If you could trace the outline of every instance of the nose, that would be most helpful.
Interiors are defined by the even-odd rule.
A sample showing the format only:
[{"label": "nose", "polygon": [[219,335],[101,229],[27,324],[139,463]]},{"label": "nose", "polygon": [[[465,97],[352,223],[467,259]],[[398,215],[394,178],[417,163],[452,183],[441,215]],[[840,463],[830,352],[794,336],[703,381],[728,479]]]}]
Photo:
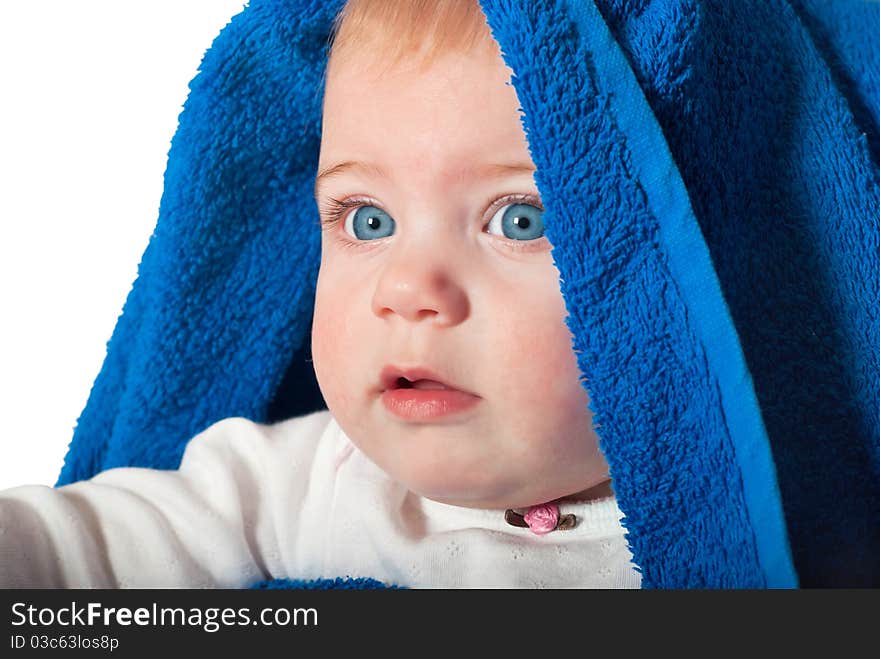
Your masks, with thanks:
[{"label": "nose", "polygon": [[380,318],[388,318],[396,315],[410,322],[419,322],[426,319],[441,326],[453,326],[462,322],[469,315],[469,298],[462,284],[462,273],[457,273],[453,259],[445,258],[438,252],[436,244],[433,249],[412,249],[406,253],[392,256],[381,274],[372,298],[372,310]]}]

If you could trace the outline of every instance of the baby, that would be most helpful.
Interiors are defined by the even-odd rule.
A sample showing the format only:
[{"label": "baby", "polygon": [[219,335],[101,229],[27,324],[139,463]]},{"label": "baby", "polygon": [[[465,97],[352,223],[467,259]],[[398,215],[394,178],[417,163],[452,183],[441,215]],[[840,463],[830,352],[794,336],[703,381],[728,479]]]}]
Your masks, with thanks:
[{"label": "baby", "polygon": [[244,587],[268,578],[366,577],[408,587],[639,587],[640,577],[633,565],[574,354],[550,244],[543,234],[542,209],[510,74],[476,1],[412,3],[351,0],[340,16],[327,69],[320,154],[315,193],[323,231],[312,335],[314,367],[328,410],[269,425],[232,417],[218,422],[190,441],[177,472],[120,467],[66,487],[23,486],[0,493],[0,587]]}]

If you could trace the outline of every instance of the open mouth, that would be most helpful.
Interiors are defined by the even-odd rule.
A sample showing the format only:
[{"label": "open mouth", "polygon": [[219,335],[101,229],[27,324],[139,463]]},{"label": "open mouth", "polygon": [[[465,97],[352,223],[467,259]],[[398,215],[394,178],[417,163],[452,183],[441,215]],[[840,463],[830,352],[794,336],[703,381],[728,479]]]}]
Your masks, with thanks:
[{"label": "open mouth", "polygon": [[459,414],[472,409],[480,403],[480,397],[439,380],[440,375],[426,368],[399,368],[390,366],[383,369],[380,398],[385,409],[397,418],[414,423],[438,422],[442,418]]},{"label": "open mouth", "polygon": [[429,390],[433,389],[438,390],[451,388],[444,384],[435,380],[425,379],[420,379],[413,381],[411,381],[404,377],[400,377],[396,380],[394,388],[397,389],[416,389]]},{"label": "open mouth", "polygon": [[399,389],[406,389],[441,390],[445,389],[454,390],[456,386],[445,381],[444,377],[427,368],[419,367],[404,368],[389,365],[384,368],[379,376],[379,386],[381,391],[395,391]]},{"label": "open mouth", "polygon": [[453,392],[469,393],[450,380],[446,375],[428,368],[419,366],[407,367],[400,367],[392,365],[387,365],[381,370],[377,391],[394,391],[403,389],[448,391]]}]

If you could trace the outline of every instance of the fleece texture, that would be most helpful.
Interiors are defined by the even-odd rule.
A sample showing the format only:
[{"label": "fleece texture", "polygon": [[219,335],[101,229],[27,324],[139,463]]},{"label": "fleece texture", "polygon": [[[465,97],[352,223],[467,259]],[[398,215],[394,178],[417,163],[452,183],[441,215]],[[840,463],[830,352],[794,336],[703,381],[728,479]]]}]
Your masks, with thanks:
[{"label": "fleece texture", "polygon": [[[771,0],[480,0],[513,77],[545,211],[544,220],[595,425],[611,469],[631,551],[647,588],[754,588],[880,585],[880,64],[880,3],[867,1]],[[216,38],[193,81],[169,155],[159,218],[71,443],[58,486],[122,465],[175,468],[189,438],[226,416],[270,422],[325,408],[310,360],[311,319],[320,253],[320,227],[312,193],[319,149],[327,37],[342,0],[253,0]],[[328,574],[317,586],[342,587],[347,583]],[[275,587],[303,587],[303,582],[281,581]]]}]

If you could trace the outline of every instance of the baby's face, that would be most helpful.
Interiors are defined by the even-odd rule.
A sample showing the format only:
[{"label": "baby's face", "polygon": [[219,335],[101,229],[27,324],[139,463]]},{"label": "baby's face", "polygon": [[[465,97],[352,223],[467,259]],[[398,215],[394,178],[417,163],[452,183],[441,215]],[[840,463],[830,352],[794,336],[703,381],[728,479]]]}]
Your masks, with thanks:
[{"label": "baby's face", "polygon": [[[369,60],[331,66],[327,77],[319,171],[355,162],[318,182],[317,199],[323,222],[331,218],[330,198],[360,207],[337,208],[341,220],[324,228],[312,338],[315,371],[328,407],[351,440],[380,467],[411,490],[441,502],[472,507],[497,508],[529,506],[581,491],[607,479],[607,466],[597,447],[586,393],[581,384],[549,242],[542,235],[541,206],[514,89],[507,83],[512,73],[497,52],[480,55],[446,55],[425,72],[397,68],[381,77]],[[385,366],[429,369],[444,383],[467,393],[405,390],[390,394],[380,380]],[[464,403],[464,408],[438,414],[445,398]]]}]

